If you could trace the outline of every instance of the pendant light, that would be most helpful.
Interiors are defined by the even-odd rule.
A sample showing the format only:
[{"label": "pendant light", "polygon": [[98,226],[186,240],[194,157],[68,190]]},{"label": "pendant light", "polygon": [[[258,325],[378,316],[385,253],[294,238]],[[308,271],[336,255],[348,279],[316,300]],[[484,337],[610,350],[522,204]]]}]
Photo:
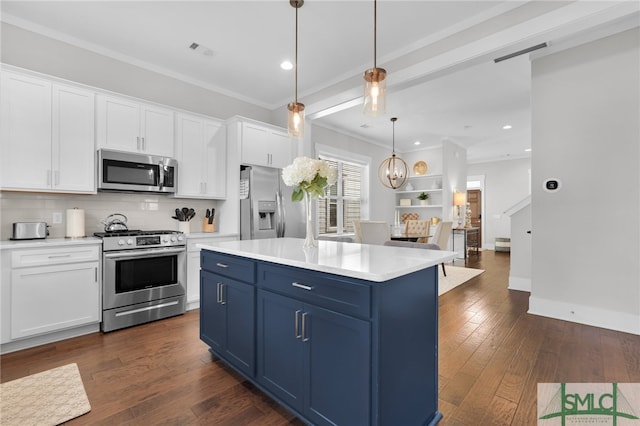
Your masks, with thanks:
[{"label": "pendant light", "polygon": [[298,82],[298,9],[304,4],[304,0],[290,0],[290,5],[295,8],[296,12],[295,25],[295,63],[294,67],[295,73],[295,83],[294,102],[288,104],[288,133],[291,138],[302,139],[304,135],[304,104],[298,102],[297,96]]},{"label": "pendant light", "polygon": [[393,124],[393,142],[392,155],[381,163],[379,170],[379,177],[383,185],[389,188],[398,189],[404,185],[408,178],[408,167],[406,162],[401,158],[396,156],[395,151],[395,123],[398,119],[394,117],[390,119]]},{"label": "pendant light", "polygon": [[365,71],[363,76],[365,81],[364,92],[364,102],[363,113],[368,116],[375,117],[383,115],[386,109],[386,70],[382,68],[378,68],[376,61],[377,39],[376,35],[377,31],[377,0],[374,0],[374,62],[373,67]]}]

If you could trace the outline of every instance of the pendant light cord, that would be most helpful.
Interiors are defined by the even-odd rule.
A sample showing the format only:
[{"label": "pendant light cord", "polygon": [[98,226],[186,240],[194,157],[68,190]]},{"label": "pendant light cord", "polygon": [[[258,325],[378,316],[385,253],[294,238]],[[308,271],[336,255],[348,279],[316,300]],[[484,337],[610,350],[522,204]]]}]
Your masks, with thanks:
[{"label": "pendant light cord", "polygon": [[299,6],[295,8],[296,17],[295,22],[295,89],[294,93],[295,101],[296,105],[298,102],[297,98],[298,80],[298,12]]},{"label": "pendant light cord", "polygon": [[374,68],[377,68],[377,60],[376,62],[377,56],[377,0],[374,0]]}]

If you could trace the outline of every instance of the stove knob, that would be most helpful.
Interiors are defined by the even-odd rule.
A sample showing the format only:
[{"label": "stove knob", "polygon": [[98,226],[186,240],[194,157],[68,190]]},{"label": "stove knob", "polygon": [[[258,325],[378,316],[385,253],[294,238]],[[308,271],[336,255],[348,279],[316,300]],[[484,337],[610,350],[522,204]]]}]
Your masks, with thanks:
[{"label": "stove knob", "polygon": [[171,239],[172,242],[176,242],[176,237],[174,236],[172,236]]},{"label": "stove knob", "polygon": [[168,243],[169,242],[169,238],[168,237],[164,237],[163,240],[164,243]]},{"label": "stove knob", "polygon": [[125,244],[125,241],[121,239],[118,241],[118,245],[121,246]]},{"label": "stove knob", "polygon": [[133,240],[132,239],[128,239],[127,241],[127,245],[131,245],[133,244]]},{"label": "stove knob", "polygon": [[182,235],[178,235],[177,239],[179,240],[177,241],[182,241],[184,240],[184,236]]}]

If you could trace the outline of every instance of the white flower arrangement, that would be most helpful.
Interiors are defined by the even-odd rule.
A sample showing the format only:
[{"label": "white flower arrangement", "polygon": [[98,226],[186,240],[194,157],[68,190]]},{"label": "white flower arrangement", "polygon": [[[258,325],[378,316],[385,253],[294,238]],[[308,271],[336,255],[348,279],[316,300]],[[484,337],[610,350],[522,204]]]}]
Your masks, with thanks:
[{"label": "white flower arrangement", "polygon": [[318,160],[307,157],[296,157],[293,163],[282,169],[282,176],[284,183],[288,186],[295,186],[291,197],[292,201],[301,201],[306,193],[312,198],[317,198],[324,195],[324,187],[335,184],[337,180],[337,172],[334,168],[330,167],[329,163],[323,160]]}]

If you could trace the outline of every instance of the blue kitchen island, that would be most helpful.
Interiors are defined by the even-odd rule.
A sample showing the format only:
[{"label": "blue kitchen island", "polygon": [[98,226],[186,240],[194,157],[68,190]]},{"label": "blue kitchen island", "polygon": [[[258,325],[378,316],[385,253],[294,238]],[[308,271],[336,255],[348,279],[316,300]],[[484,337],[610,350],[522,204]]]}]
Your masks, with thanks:
[{"label": "blue kitchen island", "polygon": [[409,426],[435,425],[442,417],[437,408],[438,346],[438,264],[455,258],[456,253],[449,252],[326,241],[319,241],[316,249],[302,249],[303,239],[280,238],[232,241],[201,245],[201,295],[200,338],[210,346],[212,352],[308,424],[356,426],[361,425]]}]

